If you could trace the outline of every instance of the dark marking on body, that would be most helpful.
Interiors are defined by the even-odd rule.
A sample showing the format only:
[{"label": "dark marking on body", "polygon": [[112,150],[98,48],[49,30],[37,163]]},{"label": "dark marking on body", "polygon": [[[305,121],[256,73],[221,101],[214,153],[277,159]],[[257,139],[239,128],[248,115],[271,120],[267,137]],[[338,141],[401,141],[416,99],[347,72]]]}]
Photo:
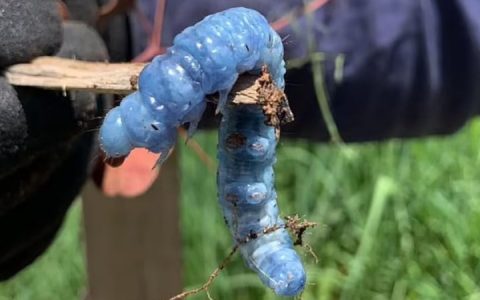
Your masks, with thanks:
[{"label": "dark marking on body", "polygon": [[253,239],[254,239],[258,238],[258,234],[252,230],[250,230],[248,238]]},{"label": "dark marking on body", "polygon": [[226,193],[225,200],[227,201],[231,203],[232,203],[233,206],[236,207],[239,200],[239,199],[238,195],[230,193],[228,193],[227,195]]},{"label": "dark marking on body", "polygon": [[239,133],[233,133],[227,137],[226,142],[226,147],[230,149],[237,149],[244,146],[246,143],[246,138],[243,134]]}]

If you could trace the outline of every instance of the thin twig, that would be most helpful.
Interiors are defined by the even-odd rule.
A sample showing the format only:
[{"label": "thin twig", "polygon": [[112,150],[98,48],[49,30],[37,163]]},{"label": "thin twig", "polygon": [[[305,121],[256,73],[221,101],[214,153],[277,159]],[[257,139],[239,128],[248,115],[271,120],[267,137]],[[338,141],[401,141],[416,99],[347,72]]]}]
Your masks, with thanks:
[{"label": "thin twig", "polygon": [[301,16],[306,14],[310,14],[319,9],[326,4],[329,0],[314,0],[309,3],[302,8],[304,9],[294,9],[278,19],[271,23],[272,28],[278,31],[283,29],[288,26],[296,20]]},{"label": "thin twig", "polygon": [[261,232],[255,233],[251,233],[243,239],[237,239],[237,244],[233,247],[231,251],[222,261],[216,269],[212,273],[207,280],[201,287],[183,292],[168,300],[180,300],[197,294],[204,291],[207,293],[207,298],[212,299],[208,291],[213,282],[220,273],[228,264],[233,256],[237,251],[240,245],[243,245],[254,239],[258,239],[260,237],[274,232],[280,229],[288,229],[296,237],[297,241],[294,245],[300,245],[308,250],[311,255],[318,261],[318,258],[309,245],[305,245],[301,242],[297,243],[298,241],[302,241],[302,237],[307,229],[315,227],[317,223],[305,220],[301,220],[299,216],[295,215],[296,216],[289,216],[285,217],[286,223],[279,225],[275,225],[264,228]]},{"label": "thin twig", "polygon": [[314,251],[310,244],[305,244],[304,243],[303,248],[305,248],[308,253],[314,258],[315,264],[318,264],[319,263],[319,259],[317,255]]},{"label": "thin twig", "polygon": [[238,246],[234,246],[230,252],[223,260],[220,264],[212,273],[206,283],[204,283],[201,287],[191,290],[183,292],[169,299],[172,300],[178,300],[185,299],[185,298],[199,293],[203,291],[207,291],[210,286],[223,269],[227,266],[231,259],[238,249]]},{"label": "thin twig", "polygon": [[211,157],[202,147],[198,142],[191,138],[188,138],[188,135],[186,130],[182,128],[179,128],[179,134],[185,141],[187,146],[195,152],[200,160],[206,165],[208,169],[214,173],[216,172],[216,164],[212,158]]}]

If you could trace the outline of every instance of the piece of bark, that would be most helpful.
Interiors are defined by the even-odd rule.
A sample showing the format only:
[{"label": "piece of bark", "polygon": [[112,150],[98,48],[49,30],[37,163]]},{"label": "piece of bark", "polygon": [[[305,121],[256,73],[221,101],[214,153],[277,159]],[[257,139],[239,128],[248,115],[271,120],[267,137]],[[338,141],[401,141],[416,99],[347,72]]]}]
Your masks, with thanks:
[{"label": "piece of bark", "polygon": [[40,88],[67,91],[86,91],[105,94],[128,94],[138,89],[138,77],[146,64],[142,63],[122,63],[90,62],[54,57],[40,57],[27,64],[19,64],[9,67],[5,73],[5,76],[10,84],[20,86],[38,87]]},{"label": "piece of bark", "polygon": [[294,117],[289,105],[288,100],[284,92],[275,85],[271,76],[264,67],[260,76],[250,75],[242,75],[236,83],[231,92],[232,105],[259,105],[261,106],[266,117],[266,124],[275,127],[294,121]]}]

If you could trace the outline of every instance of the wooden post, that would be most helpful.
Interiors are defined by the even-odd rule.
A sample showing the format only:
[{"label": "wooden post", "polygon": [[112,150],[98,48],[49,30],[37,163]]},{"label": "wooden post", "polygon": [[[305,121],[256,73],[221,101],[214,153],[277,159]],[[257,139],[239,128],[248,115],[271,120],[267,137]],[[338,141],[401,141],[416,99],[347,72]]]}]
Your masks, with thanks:
[{"label": "wooden post", "polygon": [[182,290],[181,271],[181,239],[179,227],[179,176],[177,156],[174,152],[163,166],[159,177],[146,194],[134,199],[116,198],[105,198],[91,181],[86,185],[83,195],[88,281],[89,288],[87,299],[92,300],[151,300],[168,299]]}]

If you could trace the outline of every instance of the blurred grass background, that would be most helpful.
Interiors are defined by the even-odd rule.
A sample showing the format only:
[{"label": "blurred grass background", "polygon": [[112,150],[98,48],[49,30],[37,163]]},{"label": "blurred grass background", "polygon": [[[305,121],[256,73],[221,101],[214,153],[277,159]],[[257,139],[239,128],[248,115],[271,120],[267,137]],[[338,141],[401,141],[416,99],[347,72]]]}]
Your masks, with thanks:
[{"label": "blurred grass background", "polygon": [[[279,145],[276,172],[281,212],[286,215],[298,214],[321,225],[306,235],[305,239],[312,247],[319,258],[318,265],[305,249],[299,249],[308,269],[309,282],[302,299],[480,299],[480,184],[480,120],[467,125],[460,133],[448,137],[343,146],[313,144],[283,139]],[[181,154],[182,189],[181,208],[185,288],[201,285],[231,248],[231,241],[216,201],[215,173],[209,171],[194,153],[181,143],[178,149]],[[0,284],[0,300],[14,299],[59,300],[79,299],[83,294],[86,282],[81,227],[81,204],[77,201],[70,213],[56,242],[36,263],[9,282]],[[209,290],[214,299],[278,299],[261,285],[256,275],[247,270],[238,255]],[[196,139],[213,158],[216,152],[216,133],[198,133]],[[205,293],[191,299],[206,299]]]}]

